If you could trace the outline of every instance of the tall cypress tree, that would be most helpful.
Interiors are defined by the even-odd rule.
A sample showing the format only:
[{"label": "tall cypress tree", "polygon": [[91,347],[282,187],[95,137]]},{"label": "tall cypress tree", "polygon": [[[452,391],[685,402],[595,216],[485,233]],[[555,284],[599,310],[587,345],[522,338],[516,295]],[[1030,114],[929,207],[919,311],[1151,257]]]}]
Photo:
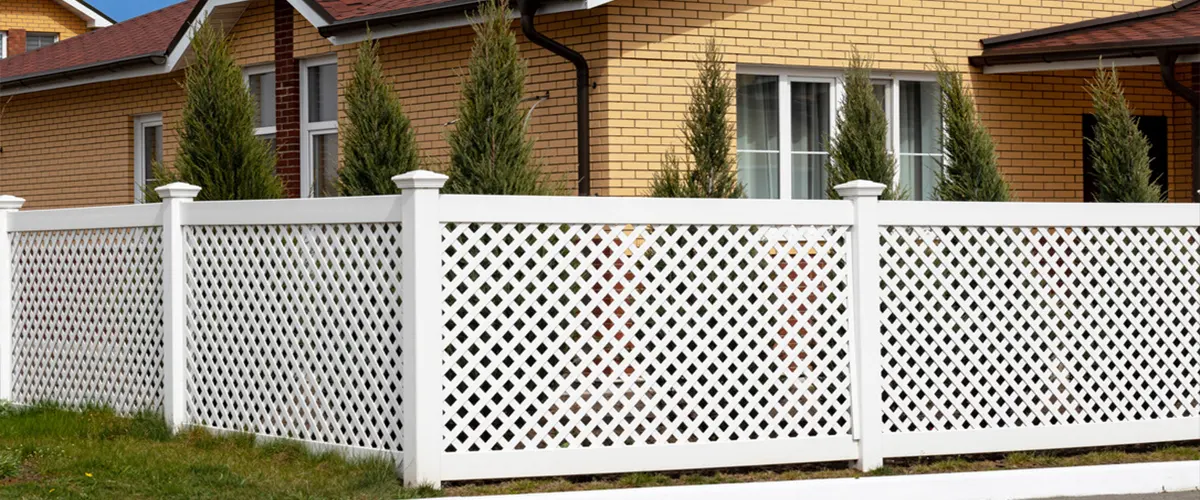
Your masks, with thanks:
[{"label": "tall cypress tree", "polygon": [[275,170],[277,160],[266,142],[254,135],[255,102],[243,80],[242,72],[232,56],[229,40],[220,29],[210,23],[206,23],[195,32],[191,44],[194,60],[187,70],[184,84],[186,95],[182,116],[179,147],[173,172],[156,167],[156,183],[148,186],[145,194],[148,201],[160,200],[152,188],[166,183],[180,181],[201,186],[197,200],[235,200],[280,198],[284,196],[283,185]]},{"label": "tall cypress tree", "polygon": [[378,42],[369,39],[360,44],[353,77],[347,86],[345,96],[348,121],[343,131],[343,165],[339,172],[339,193],[344,196],[361,196],[395,194],[399,191],[391,180],[393,176],[419,168],[420,158],[415,133],[399,99],[385,79],[378,55]]},{"label": "tall cypress tree", "polygon": [[952,70],[939,60],[938,64],[938,79],[941,97],[939,106],[945,129],[940,139],[944,157],[943,167],[938,175],[934,193],[938,199],[948,201],[988,201],[997,202],[1010,200],[1009,186],[999,171],[996,152],[991,136],[980,120],[973,98],[966,90],[961,73]]},{"label": "tall cypress tree", "polygon": [[736,91],[725,76],[723,58],[715,39],[711,38],[706,41],[703,57],[697,61],[699,75],[690,85],[690,100],[682,130],[692,168],[681,168],[679,159],[672,152],[666,156],[663,169],[656,173],[651,189],[652,197],[720,198],[741,198],[745,196],[745,190],[736,173],[736,162],[732,153],[733,129],[728,120],[728,114]]},{"label": "tall cypress tree", "polygon": [[476,37],[468,65],[468,75],[463,84],[454,128],[447,136],[450,150],[449,178],[444,192],[462,194],[532,195],[549,194],[549,190],[542,182],[542,174],[533,162],[533,141],[527,137],[525,126],[526,113],[520,108],[527,68],[520,56],[516,38],[511,28],[510,9],[498,0],[486,0],[481,5],[480,22],[474,25]]},{"label": "tall cypress tree", "polygon": [[1152,180],[1153,175],[1150,166],[1150,142],[1140,130],[1126,100],[1115,68],[1107,69],[1102,64],[1097,70],[1096,77],[1087,85],[1087,90],[1092,99],[1096,120],[1093,138],[1088,138],[1095,175],[1095,200],[1103,202],[1151,203],[1165,201],[1161,190]]},{"label": "tall cypress tree", "polygon": [[882,105],[875,96],[870,76],[871,62],[855,50],[851,56],[850,63],[844,74],[844,85],[845,91],[836,120],[838,135],[833,141],[827,166],[828,180],[827,192],[831,199],[840,199],[833,187],[846,182],[863,179],[887,185],[881,197],[886,200],[904,199],[905,195],[895,184],[896,168],[894,156],[887,150],[888,125],[887,118]]}]

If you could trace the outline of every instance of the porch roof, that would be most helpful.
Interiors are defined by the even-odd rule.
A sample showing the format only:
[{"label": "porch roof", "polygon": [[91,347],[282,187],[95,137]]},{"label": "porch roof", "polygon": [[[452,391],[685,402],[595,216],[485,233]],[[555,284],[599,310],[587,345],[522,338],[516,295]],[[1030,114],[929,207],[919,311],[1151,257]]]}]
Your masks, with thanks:
[{"label": "porch roof", "polygon": [[1107,59],[1130,58],[1149,58],[1165,53],[1180,55],[1200,54],[1200,0],[1182,0],[1168,6],[1132,13],[1051,27],[981,40],[983,54],[969,58],[973,66],[984,68],[1002,65],[1031,64],[1094,60],[1101,57]]}]

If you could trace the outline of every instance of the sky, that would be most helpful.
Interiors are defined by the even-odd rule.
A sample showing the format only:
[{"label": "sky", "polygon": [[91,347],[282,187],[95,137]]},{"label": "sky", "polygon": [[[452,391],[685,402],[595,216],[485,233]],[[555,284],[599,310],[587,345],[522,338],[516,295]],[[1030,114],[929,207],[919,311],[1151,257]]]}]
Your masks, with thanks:
[{"label": "sky", "polygon": [[146,13],[159,9],[183,0],[86,0],[89,4],[119,22]]}]

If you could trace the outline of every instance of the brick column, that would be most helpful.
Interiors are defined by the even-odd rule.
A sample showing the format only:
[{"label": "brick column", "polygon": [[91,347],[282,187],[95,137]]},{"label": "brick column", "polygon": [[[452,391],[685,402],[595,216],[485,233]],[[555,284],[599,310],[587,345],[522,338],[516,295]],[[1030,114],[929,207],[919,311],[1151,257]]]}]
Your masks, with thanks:
[{"label": "brick column", "polygon": [[277,172],[284,181],[287,197],[299,197],[301,188],[300,165],[300,87],[299,62],[294,56],[294,24],[293,9],[287,1],[276,0],[274,17],[275,27],[274,33],[276,82],[276,145],[278,158]]},{"label": "brick column", "polygon": [[7,32],[7,45],[6,50],[9,57],[24,53],[26,50],[26,31],[22,29],[9,29]]}]

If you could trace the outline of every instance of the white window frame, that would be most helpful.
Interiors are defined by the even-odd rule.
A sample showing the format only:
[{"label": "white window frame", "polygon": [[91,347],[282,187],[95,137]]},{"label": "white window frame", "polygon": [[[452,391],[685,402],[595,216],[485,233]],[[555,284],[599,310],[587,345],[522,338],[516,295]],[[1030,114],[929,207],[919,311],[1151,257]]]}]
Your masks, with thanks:
[{"label": "white window frame", "polygon": [[[243,68],[243,82],[249,89],[250,77],[270,73],[276,73],[276,68],[274,62],[269,64],[250,66]],[[277,126],[269,126],[267,127],[256,127],[254,133],[256,136],[261,137],[267,135],[277,135]]]},{"label": "white window frame", "polygon": [[[309,123],[308,116],[309,105],[308,100],[309,91],[308,72],[309,67],[333,64],[337,64],[336,54],[302,60],[300,66],[300,146],[301,198],[316,197],[315,188],[315,182],[316,176],[314,160],[312,156],[313,136],[331,133],[339,133],[338,120]],[[341,152],[339,148],[338,156],[340,162]]]},{"label": "white window frame", "polygon": [[0,59],[4,59],[7,58],[7,41],[8,35],[7,31],[0,30]]},{"label": "white window frame", "polygon": [[[736,70],[738,75],[774,76],[778,78],[779,90],[779,132],[780,136],[779,181],[779,199],[792,199],[792,174],[791,83],[797,82],[831,83],[830,98],[832,102],[830,108],[830,140],[835,139],[839,134],[836,119],[845,90],[843,69],[821,68],[788,68],[739,65]],[[894,182],[899,185],[901,181],[900,152],[900,110],[899,105],[900,81],[937,82],[936,73],[876,71],[871,74],[871,83],[883,83],[887,85],[886,111],[888,115],[888,143],[896,163]],[[754,152],[744,150],[738,152]]]},{"label": "white window frame", "polygon": [[[151,127],[163,127],[163,118],[161,113],[157,113],[138,116],[134,118],[134,203],[144,203],[144,190],[147,181],[143,167],[146,160],[145,155],[145,129]],[[165,128],[163,128],[163,135],[165,140]]]}]

